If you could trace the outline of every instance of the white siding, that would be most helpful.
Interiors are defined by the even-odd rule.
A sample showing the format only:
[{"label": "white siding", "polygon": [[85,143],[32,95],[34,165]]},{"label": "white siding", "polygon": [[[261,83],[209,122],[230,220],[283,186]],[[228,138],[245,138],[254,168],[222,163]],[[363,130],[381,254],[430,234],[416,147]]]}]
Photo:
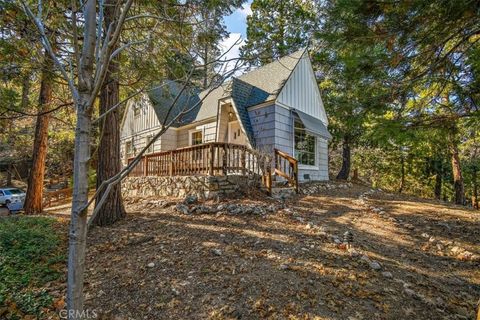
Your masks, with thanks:
[{"label": "white siding", "polygon": [[[152,129],[160,127],[160,123],[150,102],[146,94],[139,99],[130,101],[127,105],[126,113],[123,120],[121,131],[121,138],[127,138],[133,135],[139,134]],[[138,112],[135,116],[135,109],[138,108]]]},{"label": "white siding", "polygon": [[277,102],[288,107],[297,109],[306,113],[319,119],[327,125],[328,121],[316,80],[308,55],[305,54],[300,60],[281,91],[277,98]]},{"label": "white siding", "polygon": [[[161,125],[147,96],[143,96],[139,99],[134,101],[130,101],[127,105],[121,129],[121,144],[120,146],[122,158],[125,161],[126,160],[125,147],[127,141],[132,141],[134,155],[138,154],[145,146],[148,138],[153,136],[159,132]],[[173,128],[169,128],[165,133],[154,142],[152,152],[156,152],[165,151],[177,148],[177,131]],[[138,108],[138,112],[136,116],[135,114],[134,108]]]},{"label": "white siding", "polygon": [[[140,133],[126,137],[122,137],[120,147],[121,155],[123,160],[126,160],[125,150],[125,146],[127,141],[132,141],[134,155],[138,154],[146,145],[148,138],[153,136],[159,132],[160,128],[159,127],[148,130],[144,130]],[[151,152],[158,152],[171,150],[177,148],[176,141],[177,143],[177,133],[175,129],[169,128],[165,133],[154,142],[153,147]]]},{"label": "white siding", "polygon": [[224,142],[228,141],[228,123],[229,119],[228,115],[229,111],[233,111],[232,107],[229,105],[222,105],[220,111],[218,127],[218,132],[217,141],[220,142]]},{"label": "white siding", "polygon": [[214,142],[216,139],[216,122],[214,121],[205,124],[194,126],[189,126],[186,128],[182,128],[177,131],[177,148],[185,147],[189,145],[189,132],[192,130],[201,130],[203,134],[203,142],[205,143],[210,142]]}]

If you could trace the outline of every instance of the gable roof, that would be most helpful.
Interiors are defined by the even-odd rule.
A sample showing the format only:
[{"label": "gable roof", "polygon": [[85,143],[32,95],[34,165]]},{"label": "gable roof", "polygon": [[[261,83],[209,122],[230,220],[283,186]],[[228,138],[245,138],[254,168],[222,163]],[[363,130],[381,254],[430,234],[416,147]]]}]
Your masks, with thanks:
[{"label": "gable roof", "polygon": [[233,106],[237,114],[243,128],[252,146],[255,146],[254,134],[247,108],[250,100],[251,102],[251,98],[252,93],[255,94],[253,91],[255,87],[239,79],[235,78],[232,81],[232,91],[231,95],[233,102]]},{"label": "gable roof", "polygon": [[231,96],[233,101],[233,105],[237,112],[238,117],[247,136],[252,146],[255,146],[255,142],[253,129],[248,112],[248,107],[257,105],[276,98],[289,78],[298,63],[304,54],[306,50],[302,49],[290,55],[285,56],[280,59],[252,71],[232,80]]},{"label": "gable roof", "polygon": [[242,75],[226,82],[217,88],[209,89],[199,92],[193,88],[186,88],[174,105],[170,112],[167,111],[174,101],[176,96],[184,86],[173,81],[167,81],[162,85],[150,91],[148,95],[159,121],[163,123],[168,113],[167,123],[185,110],[190,110],[171,126],[178,127],[217,116],[219,99],[231,98],[242,126],[250,142],[254,145],[253,132],[247,108],[268,101],[276,99],[298,63],[306,52],[306,48],[304,48]]},{"label": "gable roof", "polygon": [[270,63],[246,73],[238,78],[240,80],[256,88],[251,97],[251,103],[261,103],[270,100],[275,99],[280,92],[298,63],[306,51],[306,47],[302,49],[290,54]]},{"label": "gable roof", "polygon": [[[197,89],[189,87],[185,87],[177,82],[169,80],[149,91],[148,96],[152,104],[154,110],[160,123],[167,125],[175,119],[175,121],[170,125],[173,127],[179,127],[191,123],[196,119],[201,107]],[[171,105],[173,107],[169,110]],[[177,99],[175,98],[179,95]]]}]

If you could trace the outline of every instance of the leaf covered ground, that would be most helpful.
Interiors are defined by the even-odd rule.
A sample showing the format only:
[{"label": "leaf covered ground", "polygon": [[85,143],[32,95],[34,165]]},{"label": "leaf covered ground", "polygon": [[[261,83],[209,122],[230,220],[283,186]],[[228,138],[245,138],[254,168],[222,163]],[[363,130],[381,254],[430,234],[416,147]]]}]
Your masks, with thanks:
[{"label": "leaf covered ground", "polygon": [[61,287],[64,280],[64,267],[66,259],[66,243],[65,224],[53,218],[21,216],[11,216],[9,217],[0,217],[0,319],[42,319],[56,316],[55,304],[62,300],[61,291],[55,288]]},{"label": "leaf covered ground", "polygon": [[[300,196],[286,202],[285,208],[267,214],[186,214],[176,211],[174,206],[157,206],[154,200],[129,205],[127,219],[110,227],[92,230],[89,236],[86,279],[86,308],[93,309],[104,319],[384,319],[474,319],[480,297],[480,214],[463,208],[420,199],[371,191],[366,187],[356,186],[348,189],[323,191],[318,194]],[[347,249],[340,241],[348,229],[353,235],[353,249]],[[265,201],[275,204],[274,200],[231,200],[235,203],[265,205]]]}]

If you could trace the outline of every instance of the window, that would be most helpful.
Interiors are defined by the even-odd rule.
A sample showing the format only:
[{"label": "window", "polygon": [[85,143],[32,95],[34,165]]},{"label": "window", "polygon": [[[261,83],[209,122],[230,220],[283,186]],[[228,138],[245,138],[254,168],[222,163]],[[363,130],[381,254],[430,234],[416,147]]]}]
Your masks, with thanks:
[{"label": "window", "polygon": [[131,157],[132,155],[133,157],[133,148],[132,141],[127,141],[125,144],[125,154],[127,159]]},{"label": "window", "polygon": [[301,121],[295,118],[294,123],[294,148],[295,158],[297,158],[300,164],[314,166],[315,164],[316,141],[316,137],[306,132],[305,127]]},{"label": "window", "polygon": [[[145,146],[149,144],[152,140],[153,139],[153,135],[151,135],[144,138],[146,139]],[[154,149],[154,144],[156,143],[152,143],[148,149],[147,148],[147,153],[153,153]]]},{"label": "window", "polygon": [[[195,131],[191,131],[190,134],[190,145],[195,146],[193,145],[198,145],[203,143],[203,133],[201,130],[197,130]],[[193,153],[193,160],[201,160],[203,157],[203,153],[202,155],[203,150],[199,149],[200,150],[194,150]]]},{"label": "window", "polygon": [[195,145],[202,144],[203,142],[203,135],[201,130],[196,130],[198,131],[192,131],[190,137],[190,145]]}]

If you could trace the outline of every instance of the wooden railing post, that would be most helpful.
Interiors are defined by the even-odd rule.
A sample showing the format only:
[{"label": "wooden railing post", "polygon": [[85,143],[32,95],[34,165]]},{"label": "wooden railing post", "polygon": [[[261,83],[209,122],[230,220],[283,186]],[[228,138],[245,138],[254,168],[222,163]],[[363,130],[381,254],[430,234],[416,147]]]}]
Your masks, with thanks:
[{"label": "wooden railing post", "polygon": [[169,176],[173,176],[174,167],[173,158],[173,151],[170,151],[168,159],[169,163],[168,172]]},{"label": "wooden railing post", "polygon": [[274,149],[274,168],[276,169],[280,168],[278,166],[278,156],[277,149]]},{"label": "wooden railing post", "polygon": [[222,162],[223,160],[222,167],[223,175],[227,175],[227,143],[223,144],[223,151]]},{"label": "wooden railing post", "polygon": [[269,195],[273,194],[272,193],[272,176],[271,163],[267,163],[266,178],[266,185],[268,192]]},{"label": "wooden railing post", "polygon": [[143,157],[144,171],[144,176],[148,176],[148,160],[147,156],[145,156]]},{"label": "wooden railing post", "polygon": [[298,195],[299,192],[299,188],[298,171],[298,162],[297,160],[294,164],[294,176],[295,186],[295,190]]},{"label": "wooden railing post", "polygon": [[211,143],[209,147],[210,154],[209,165],[209,175],[212,176],[214,175],[214,165],[215,153],[215,149],[213,143]]},{"label": "wooden railing post", "polygon": [[245,175],[246,173],[246,147],[243,147],[241,150],[241,165],[242,175]]}]

